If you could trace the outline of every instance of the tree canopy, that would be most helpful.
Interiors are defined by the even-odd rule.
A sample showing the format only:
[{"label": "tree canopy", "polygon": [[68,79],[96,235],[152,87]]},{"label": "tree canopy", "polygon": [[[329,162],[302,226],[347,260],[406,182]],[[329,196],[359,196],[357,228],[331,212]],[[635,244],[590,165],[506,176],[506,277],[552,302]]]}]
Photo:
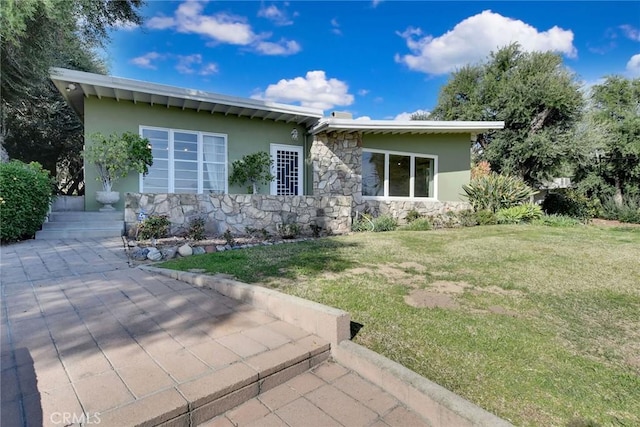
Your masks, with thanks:
[{"label": "tree canopy", "polygon": [[601,198],[613,197],[616,204],[621,205],[626,197],[640,197],[640,79],[627,79],[621,76],[608,76],[603,83],[592,87],[589,99],[589,108],[579,129],[580,143],[583,155],[577,167],[576,176],[583,191]]},{"label": "tree canopy", "polygon": [[105,46],[109,39],[108,34],[109,29],[119,25],[140,24],[142,19],[139,13],[143,0],[2,0],[0,4],[0,47],[1,51],[0,86],[2,107],[0,145],[9,152],[10,156],[27,162],[37,161],[58,178],[59,191],[65,194],[82,191],[82,159],[80,155],[83,143],[82,124],[49,80],[50,67],[64,67],[84,71],[106,73],[106,66],[96,53],[98,49]]},{"label": "tree canopy", "polygon": [[478,136],[474,151],[474,159],[489,161],[493,171],[516,175],[531,184],[538,183],[556,175],[574,149],[572,134],[575,123],[580,119],[584,102],[576,76],[563,66],[561,56],[550,52],[525,52],[515,43],[492,53],[485,63],[465,66],[453,74],[439,94],[438,103],[431,116],[435,120],[476,120],[505,121],[504,130],[486,132]]}]

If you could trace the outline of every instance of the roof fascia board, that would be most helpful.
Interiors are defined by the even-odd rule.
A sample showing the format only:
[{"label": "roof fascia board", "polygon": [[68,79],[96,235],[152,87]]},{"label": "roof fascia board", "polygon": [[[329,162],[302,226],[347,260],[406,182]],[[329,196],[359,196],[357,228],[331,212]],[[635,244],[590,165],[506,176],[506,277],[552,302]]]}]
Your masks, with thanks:
[{"label": "roof fascia board", "polygon": [[347,131],[349,130],[366,132],[405,132],[418,133],[441,132],[468,132],[472,133],[490,130],[504,129],[504,121],[406,121],[384,120],[369,120],[337,119],[330,118],[321,121],[310,130],[313,135],[325,131],[337,130],[338,131]]},{"label": "roof fascia board", "polygon": [[280,113],[298,115],[320,119],[324,114],[322,110],[305,107],[293,106],[265,101],[261,101],[224,95],[197,90],[165,85],[142,81],[59,68],[52,68],[50,73],[52,80],[62,80],[80,84],[86,84],[94,86],[133,92],[141,92],[161,96],[221,104],[242,108],[279,112]]}]

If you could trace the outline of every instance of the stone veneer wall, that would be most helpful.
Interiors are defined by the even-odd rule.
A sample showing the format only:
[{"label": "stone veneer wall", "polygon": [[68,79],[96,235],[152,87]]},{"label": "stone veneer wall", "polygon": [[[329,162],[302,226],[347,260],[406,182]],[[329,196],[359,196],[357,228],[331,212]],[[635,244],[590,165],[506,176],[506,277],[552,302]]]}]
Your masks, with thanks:
[{"label": "stone veneer wall", "polygon": [[473,208],[468,202],[459,202],[451,201],[447,202],[435,201],[389,201],[367,200],[364,202],[366,211],[374,216],[385,215],[390,215],[399,220],[400,223],[404,223],[407,213],[411,210],[415,210],[424,216],[433,216],[445,213],[451,211],[459,211]]},{"label": "stone veneer wall", "polygon": [[313,195],[318,196],[351,196],[353,200],[353,209],[358,210],[363,209],[362,190],[362,135],[358,132],[349,133],[345,132],[324,132],[314,136],[310,151],[310,156],[313,172]]},{"label": "stone veneer wall", "polygon": [[179,233],[186,230],[191,219],[202,216],[206,217],[206,232],[220,235],[229,229],[233,234],[245,234],[245,228],[265,229],[272,233],[276,233],[278,224],[295,223],[301,227],[302,233],[311,233],[310,225],[319,225],[326,231],[336,234],[349,233],[351,226],[351,197],[343,196],[282,196],[229,194],[225,195],[209,194],[169,194],[125,193],[125,222],[128,230],[137,223],[138,214],[142,209],[148,215],[167,215],[171,221],[171,233]]}]

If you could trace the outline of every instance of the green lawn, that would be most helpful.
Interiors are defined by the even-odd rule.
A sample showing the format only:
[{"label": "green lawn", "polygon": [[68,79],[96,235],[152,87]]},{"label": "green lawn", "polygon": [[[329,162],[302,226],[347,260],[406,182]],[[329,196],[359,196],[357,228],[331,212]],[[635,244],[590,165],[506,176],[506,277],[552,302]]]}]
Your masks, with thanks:
[{"label": "green lawn", "polygon": [[[171,261],[163,266],[184,270],[196,268],[233,275],[240,280],[270,287],[351,312],[352,320],[364,325],[353,340],[398,362],[519,426],[564,426],[577,418],[594,421],[601,425],[640,426],[640,228],[603,228],[591,227],[555,228],[540,226],[489,226],[459,229],[418,232],[361,233],[306,242],[210,254]],[[430,308],[409,306],[404,298],[411,293],[425,293],[443,303],[441,307]]]}]

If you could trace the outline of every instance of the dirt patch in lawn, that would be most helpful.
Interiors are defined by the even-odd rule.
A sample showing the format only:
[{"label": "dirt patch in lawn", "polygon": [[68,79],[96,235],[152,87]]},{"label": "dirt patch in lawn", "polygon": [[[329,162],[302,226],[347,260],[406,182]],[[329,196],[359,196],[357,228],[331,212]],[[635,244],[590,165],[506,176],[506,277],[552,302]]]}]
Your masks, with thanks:
[{"label": "dirt patch in lawn", "polygon": [[455,309],[459,307],[459,304],[449,295],[447,295],[422,289],[416,289],[406,296],[405,297],[405,302],[409,305],[420,308],[432,308]]},{"label": "dirt patch in lawn", "polygon": [[414,270],[419,273],[424,273],[428,270],[427,269],[424,265],[414,262],[406,262],[399,264],[399,267],[406,270]]}]

